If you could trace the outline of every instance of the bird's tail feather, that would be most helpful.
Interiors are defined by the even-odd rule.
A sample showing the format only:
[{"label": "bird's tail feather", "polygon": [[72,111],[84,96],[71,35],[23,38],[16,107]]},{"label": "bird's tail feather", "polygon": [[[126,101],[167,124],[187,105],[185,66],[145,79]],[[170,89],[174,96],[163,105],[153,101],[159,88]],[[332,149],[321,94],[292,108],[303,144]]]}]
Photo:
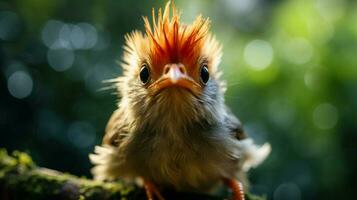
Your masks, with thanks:
[{"label": "bird's tail feather", "polygon": [[245,139],[240,141],[241,143],[241,157],[243,162],[242,163],[242,170],[247,172],[250,168],[255,167],[262,163],[267,157],[270,154],[271,150],[271,145],[268,143],[263,144],[265,145],[259,146],[255,144],[254,144],[252,139]]}]

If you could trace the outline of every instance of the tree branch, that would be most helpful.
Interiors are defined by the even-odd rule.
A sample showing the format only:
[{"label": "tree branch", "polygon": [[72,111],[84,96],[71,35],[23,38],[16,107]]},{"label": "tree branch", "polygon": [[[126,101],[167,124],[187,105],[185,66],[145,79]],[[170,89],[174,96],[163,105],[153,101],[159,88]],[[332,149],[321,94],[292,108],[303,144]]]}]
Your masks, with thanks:
[{"label": "tree branch", "polygon": [[[45,168],[37,167],[28,154],[16,151],[9,155],[6,150],[0,148],[0,199],[6,200],[19,199],[37,200],[46,199],[81,200],[117,200],[121,199],[130,200],[146,199],[144,190],[133,185],[124,183],[119,181],[117,182],[105,183],[85,178],[77,177],[73,175]],[[171,191],[164,191],[163,194],[168,200],[175,199],[184,199],[223,200],[223,197],[211,196],[199,194],[182,193],[178,193]],[[251,195],[246,195],[246,200],[263,200],[264,198],[258,197]]]}]

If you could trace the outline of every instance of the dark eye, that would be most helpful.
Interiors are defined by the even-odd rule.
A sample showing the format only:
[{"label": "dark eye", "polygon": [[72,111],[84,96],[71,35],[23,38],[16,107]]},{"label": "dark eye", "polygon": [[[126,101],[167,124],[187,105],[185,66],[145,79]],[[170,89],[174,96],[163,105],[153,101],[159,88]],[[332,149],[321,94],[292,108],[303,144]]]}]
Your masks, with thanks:
[{"label": "dark eye", "polygon": [[139,76],[142,83],[144,84],[148,83],[148,82],[150,78],[150,73],[149,68],[147,64],[143,64],[141,68]]},{"label": "dark eye", "polygon": [[203,84],[206,84],[208,82],[209,78],[209,73],[207,64],[203,64],[200,70],[200,77]]}]

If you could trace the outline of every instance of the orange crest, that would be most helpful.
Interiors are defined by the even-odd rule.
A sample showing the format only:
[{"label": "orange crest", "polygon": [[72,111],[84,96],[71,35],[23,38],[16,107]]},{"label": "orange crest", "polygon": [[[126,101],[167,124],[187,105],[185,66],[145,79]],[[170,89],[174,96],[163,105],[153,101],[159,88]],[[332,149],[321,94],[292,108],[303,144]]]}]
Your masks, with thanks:
[{"label": "orange crest", "polygon": [[158,10],[158,18],[156,19],[154,8],[152,11],[153,21],[152,27],[147,17],[144,17],[146,31],[150,44],[150,59],[151,63],[154,68],[161,68],[168,63],[182,63],[189,68],[196,65],[201,54],[201,50],[207,38],[210,24],[209,19],[204,19],[199,15],[191,25],[185,25],[180,23],[180,17],[173,3],[172,6],[172,15],[170,19],[170,2],[168,2],[165,7],[163,15],[161,9]]}]

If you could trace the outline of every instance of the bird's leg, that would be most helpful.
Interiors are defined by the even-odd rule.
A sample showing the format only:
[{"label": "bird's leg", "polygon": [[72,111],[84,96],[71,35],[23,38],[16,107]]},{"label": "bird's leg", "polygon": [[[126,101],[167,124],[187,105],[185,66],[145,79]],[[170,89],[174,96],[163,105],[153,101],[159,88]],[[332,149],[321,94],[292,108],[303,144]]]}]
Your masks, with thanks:
[{"label": "bird's leg", "polygon": [[155,196],[159,199],[157,200],[165,200],[160,193],[160,192],[156,186],[150,181],[145,180],[144,183],[144,187],[146,192],[147,198],[147,200],[154,200],[154,196]]},{"label": "bird's leg", "polygon": [[245,200],[244,194],[243,187],[242,183],[235,179],[229,179],[225,178],[224,181],[225,184],[232,190],[233,196],[232,200]]}]

